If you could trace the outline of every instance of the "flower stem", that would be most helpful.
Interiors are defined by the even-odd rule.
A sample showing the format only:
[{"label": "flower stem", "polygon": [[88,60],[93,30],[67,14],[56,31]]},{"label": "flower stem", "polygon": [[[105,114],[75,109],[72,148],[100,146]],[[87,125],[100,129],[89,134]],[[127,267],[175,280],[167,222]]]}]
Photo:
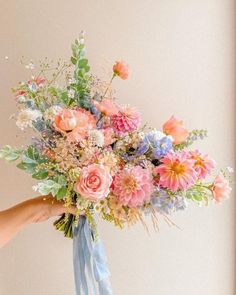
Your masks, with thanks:
[{"label": "flower stem", "polygon": [[106,97],[104,96],[108,93],[107,92],[111,85],[113,80],[116,76],[116,75],[117,74],[113,73],[112,77],[103,95],[102,94],[102,99]]},{"label": "flower stem", "polygon": [[64,232],[64,236],[66,237],[73,238],[73,224],[75,220],[75,216],[71,214],[70,213],[68,217],[67,218],[65,214],[63,214],[59,219],[54,222],[54,225],[57,230]]}]

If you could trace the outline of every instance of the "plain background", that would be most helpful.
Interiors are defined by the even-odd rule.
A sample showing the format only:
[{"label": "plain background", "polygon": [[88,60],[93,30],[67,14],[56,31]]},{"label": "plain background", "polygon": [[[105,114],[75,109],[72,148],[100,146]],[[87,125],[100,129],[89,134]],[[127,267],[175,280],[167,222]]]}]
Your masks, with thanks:
[{"label": "plain background", "polygon": [[[129,79],[125,81],[117,79],[114,84],[120,101],[136,105],[143,113],[143,121],[159,128],[173,114],[184,120],[189,128],[207,128],[209,132],[209,139],[195,145],[215,158],[220,166],[224,167],[232,164],[234,160],[235,64],[234,48],[235,43],[234,0],[122,0],[118,1],[74,0],[37,0],[6,1],[0,0],[0,7],[0,108],[0,144],[20,145],[29,142],[29,135],[20,132],[15,125],[15,121],[9,119],[10,115],[16,112],[16,105],[10,90],[18,81],[28,79],[29,73],[18,63],[22,55],[36,62],[43,57],[68,59],[70,55],[70,45],[83,28],[86,32],[86,42],[91,65],[94,73],[104,76],[111,71],[111,67],[114,61],[121,58],[128,62],[132,72]],[[235,295],[234,285],[235,229],[235,204],[233,194],[231,199],[219,206],[210,205],[207,209],[191,206],[187,211],[176,214],[172,219],[182,229],[171,228],[161,222],[160,233],[154,233],[151,228],[149,236],[140,225],[121,231],[108,224],[99,222],[99,228],[105,244],[111,272],[115,295],[171,295],[175,294],[190,295]],[[71,242],[53,229],[51,220],[43,224],[30,226],[20,233],[13,241],[0,251],[0,295],[57,295],[74,294]],[[35,195],[31,189],[33,182],[30,177],[11,165],[0,162],[0,210]]]}]

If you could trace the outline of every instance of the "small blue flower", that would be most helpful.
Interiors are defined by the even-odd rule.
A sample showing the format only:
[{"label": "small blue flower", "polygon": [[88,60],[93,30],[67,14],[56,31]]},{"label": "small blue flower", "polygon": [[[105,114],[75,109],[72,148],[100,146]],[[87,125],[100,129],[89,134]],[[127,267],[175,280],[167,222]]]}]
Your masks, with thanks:
[{"label": "small blue flower", "polygon": [[29,88],[32,92],[36,92],[38,88],[37,84],[34,82],[33,82],[29,84]]},{"label": "small blue flower", "polygon": [[184,197],[180,196],[172,196],[170,195],[166,192],[162,190],[159,195],[153,195],[153,197],[151,199],[151,203],[156,210],[161,213],[163,213],[169,215],[175,211],[183,210],[186,208],[187,204],[186,200]]},{"label": "small blue flower", "polygon": [[163,133],[159,131],[154,131],[147,133],[144,138],[139,144],[138,148],[137,153],[140,156],[148,152],[149,151],[151,151],[153,157],[155,158],[159,158],[167,154],[173,147],[171,139]]},{"label": "small blue flower", "polygon": [[155,146],[153,150],[153,156],[154,158],[158,158],[163,156],[167,154],[172,148],[173,147],[171,139],[168,137],[163,137],[163,138],[155,143]]},{"label": "small blue flower", "polygon": [[145,137],[139,144],[137,152],[137,155],[140,156],[146,153],[149,149],[150,144],[149,143],[148,139]]}]

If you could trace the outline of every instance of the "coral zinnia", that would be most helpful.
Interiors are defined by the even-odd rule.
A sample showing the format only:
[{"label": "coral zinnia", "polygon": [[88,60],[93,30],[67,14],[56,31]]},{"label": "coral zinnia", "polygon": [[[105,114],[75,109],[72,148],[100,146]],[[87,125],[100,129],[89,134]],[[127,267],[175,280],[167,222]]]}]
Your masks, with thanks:
[{"label": "coral zinnia", "polygon": [[122,171],[115,175],[113,183],[113,193],[118,197],[119,201],[122,205],[129,205],[127,206],[132,207],[143,206],[144,202],[150,200],[151,193],[153,192],[152,178],[148,170],[144,169],[139,166],[136,166],[131,168],[122,170]]},{"label": "coral zinnia", "polygon": [[197,174],[194,168],[194,160],[188,158],[187,154],[183,152],[175,153],[171,153],[167,154],[162,160],[162,164],[155,168],[155,171],[159,174],[160,180],[159,178],[159,183],[162,187],[167,188],[173,191],[177,191],[179,189],[184,190],[190,187],[196,182],[197,178]]}]

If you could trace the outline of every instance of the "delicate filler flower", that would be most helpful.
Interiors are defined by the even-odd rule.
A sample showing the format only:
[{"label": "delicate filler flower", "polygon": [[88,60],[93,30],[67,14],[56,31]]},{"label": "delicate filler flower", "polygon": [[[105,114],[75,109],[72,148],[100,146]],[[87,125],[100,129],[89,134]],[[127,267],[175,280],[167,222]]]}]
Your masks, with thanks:
[{"label": "delicate filler flower", "polygon": [[55,116],[59,115],[63,111],[62,107],[58,106],[59,105],[55,105],[53,106],[52,106],[47,109],[46,108],[46,112],[45,110],[43,117],[44,115],[45,120],[53,121],[55,117]]},{"label": "delicate filler flower", "polygon": [[68,97],[70,98],[74,98],[75,94],[75,90],[74,89],[70,89],[68,92]]},{"label": "delicate filler flower", "polygon": [[225,178],[223,174],[219,174],[215,179],[213,183],[212,188],[213,198],[217,201],[215,202],[219,202],[219,203],[225,199],[229,198],[229,195],[232,189],[231,188],[229,184],[229,181]]},{"label": "delicate filler flower", "polygon": [[185,190],[191,186],[196,182],[197,178],[197,174],[194,168],[194,161],[188,158],[187,153],[181,152],[175,154],[171,152],[161,159],[162,164],[156,167],[155,170],[159,175],[160,179],[159,178],[159,183],[162,187],[167,188],[175,192],[179,189]]},{"label": "delicate filler flower", "polygon": [[118,108],[113,102],[111,99],[104,98],[101,102],[99,102],[95,100],[93,102],[96,107],[99,111],[107,116],[111,116],[118,113]]},{"label": "delicate filler flower", "polygon": [[135,167],[124,169],[115,175],[113,183],[113,193],[118,197],[121,204],[126,205],[130,207],[134,207],[141,206],[147,201],[149,201],[153,190],[152,179],[150,172],[146,169],[144,169],[139,166],[135,166]]},{"label": "delicate filler flower", "polygon": [[75,185],[75,191],[76,191],[84,198],[89,200],[93,202],[96,202],[104,198],[106,198],[109,193],[109,189],[112,182],[112,178],[111,176],[104,166],[96,164],[92,164],[87,167],[84,167],[81,171],[81,172],[80,176]]},{"label": "delicate filler flower", "polygon": [[113,67],[113,71],[115,75],[119,76],[120,78],[124,80],[128,78],[129,74],[129,68],[127,64],[123,61],[117,61],[114,65]]},{"label": "delicate filler flower", "polygon": [[227,165],[226,169],[228,172],[229,173],[233,173],[234,171],[234,169],[232,167],[228,166]]},{"label": "delicate filler flower", "polygon": [[176,145],[181,143],[185,141],[188,138],[189,134],[188,130],[184,127],[183,122],[184,121],[177,120],[173,115],[163,126],[163,130],[167,135],[171,135],[173,137],[174,141],[173,143]]},{"label": "delicate filler flower", "polygon": [[197,150],[193,151],[190,151],[189,154],[190,159],[193,159],[194,161],[194,168],[199,178],[202,179],[206,178],[206,176],[210,174],[212,170],[215,166],[215,162],[206,155],[203,155]]},{"label": "delicate filler flower", "polygon": [[34,70],[35,68],[35,66],[32,61],[30,63],[25,65],[26,70],[27,69]]},{"label": "delicate filler flower", "polygon": [[102,131],[101,130],[97,130],[96,129],[89,131],[89,137],[88,137],[90,142],[94,145],[99,146],[97,147],[102,147],[104,144],[104,135]]},{"label": "delicate filler flower", "polygon": [[118,114],[113,115],[111,118],[111,123],[114,130],[120,135],[122,135],[126,133],[134,131],[139,127],[141,122],[141,118],[140,114],[136,109],[129,106],[125,106],[119,110]]},{"label": "delicate filler flower", "polygon": [[32,123],[38,119],[42,118],[42,114],[39,110],[25,109],[19,113],[17,118],[16,125],[22,130],[23,130],[28,127],[32,127],[33,126]]},{"label": "delicate filler flower", "polygon": [[112,152],[107,151],[100,155],[98,162],[108,168],[109,172],[113,175],[119,169],[118,162],[118,157]]}]

